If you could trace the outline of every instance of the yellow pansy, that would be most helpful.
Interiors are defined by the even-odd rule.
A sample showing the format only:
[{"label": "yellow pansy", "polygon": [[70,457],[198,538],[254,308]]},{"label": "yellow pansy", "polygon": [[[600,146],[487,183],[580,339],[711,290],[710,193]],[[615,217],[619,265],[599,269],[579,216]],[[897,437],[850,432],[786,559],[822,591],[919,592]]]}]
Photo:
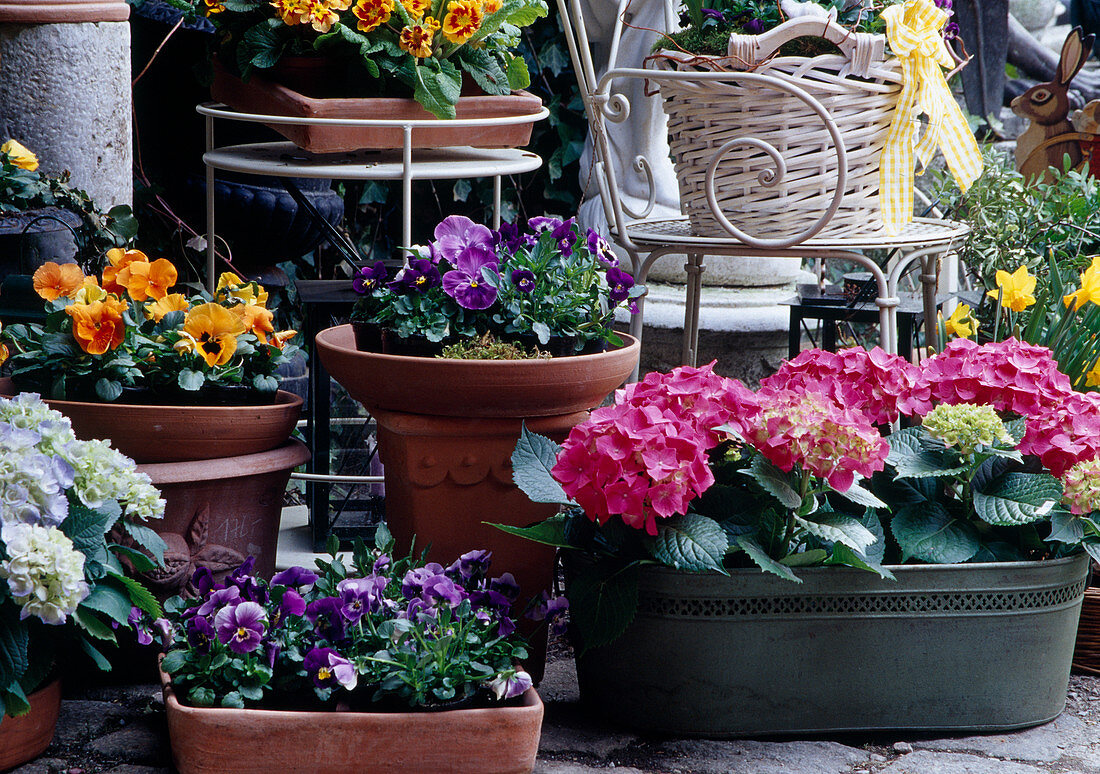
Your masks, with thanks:
[{"label": "yellow pansy", "polygon": [[251,281],[245,281],[232,272],[223,272],[219,277],[216,287],[215,295],[218,300],[226,300],[235,299],[247,304],[254,304],[265,307],[269,295],[262,285]]},{"label": "yellow pansy", "polygon": [[1029,306],[1035,303],[1034,291],[1036,284],[1036,278],[1028,273],[1026,266],[1021,265],[1014,273],[1010,274],[1006,271],[1000,270],[996,271],[996,282],[998,290],[988,290],[987,295],[995,300],[1000,296],[1002,307],[1017,312],[1022,312]]},{"label": "yellow pansy", "polygon": [[976,318],[971,316],[971,309],[969,305],[965,304],[959,304],[947,320],[945,320],[945,330],[948,335],[961,338],[968,338],[976,334],[979,324]]},{"label": "yellow pansy", "polygon": [[39,163],[35,154],[14,139],[10,139],[0,146],[0,151],[8,156],[10,163],[17,167],[30,171],[34,171],[38,169]]}]

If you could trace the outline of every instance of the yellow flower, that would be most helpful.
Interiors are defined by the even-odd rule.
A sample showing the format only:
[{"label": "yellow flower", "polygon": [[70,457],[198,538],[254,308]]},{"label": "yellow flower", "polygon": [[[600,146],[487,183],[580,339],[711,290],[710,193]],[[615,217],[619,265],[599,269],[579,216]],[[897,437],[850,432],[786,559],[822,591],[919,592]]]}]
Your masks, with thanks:
[{"label": "yellow flower", "polygon": [[274,0],[269,4],[275,8],[277,14],[282,22],[288,26],[309,23],[311,14],[311,4],[310,0]]},{"label": "yellow flower", "polygon": [[247,304],[255,304],[265,307],[269,296],[263,286],[251,281],[247,282],[231,272],[223,272],[219,277],[215,292],[216,299],[223,301],[235,299]]},{"label": "yellow flower", "polygon": [[999,289],[987,291],[987,295],[995,300],[1000,296],[1002,307],[1017,312],[1022,312],[1029,306],[1035,303],[1034,291],[1036,284],[1036,278],[1028,273],[1026,266],[1021,265],[1012,275],[1002,270],[996,271],[996,283]]},{"label": "yellow flower", "polygon": [[224,5],[216,0],[204,0],[204,14],[208,17],[225,11],[226,10]]},{"label": "yellow flower", "polygon": [[421,19],[426,11],[431,7],[431,0],[400,0],[400,1],[412,19],[417,20]]},{"label": "yellow flower", "polygon": [[127,291],[126,286],[118,281],[118,274],[130,264],[136,262],[149,262],[148,256],[140,250],[125,250],[121,248],[113,248],[108,250],[106,256],[110,264],[104,268],[102,274],[102,286],[106,291],[120,295]]},{"label": "yellow flower", "polygon": [[39,163],[35,154],[13,139],[9,139],[2,145],[0,145],[0,152],[7,154],[9,162],[15,166],[28,171],[34,171],[38,169]]},{"label": "yellow flower", "polygon": [[429,15],[420,23],[411,27],[406,27],[401,30],[399,44],[401,48],[416,58],[423,58],[432,56],[432,41],[435,34],[440,28],[440,24]]},{"label": "yellow flower", "polygon": [[[0,366],[7,360],[9,356],[9,352],[5,344],[0,341]],[[281,350],[282,344],[280,341],[277,345]],[[2,325],[0,325],[0,330],[2,330]],[[276,334],[277,338],[280,334]]]},{"label": "yellow flower", "polygon": [[1100,363],[1098,363],[1086,374],[1086,386],[1095,386],[1100,385]]},{"label": "yellow flower", "polygon": [[89,304],[75,303],[65,307],[65,311],[73,320],[72,334],[81,348],[88,354],[101,355],[120,346],[125,337],[125,325],[122,314],[128,307],[126,302],[109,295],[105,300]]},{"label": "yellow flower", "polygon": [[240,316],[218,304],[204,303],[191,309],[186,315],[182,332],[184,337],[174,346],[178,351],[191,351],[200,355],[209,367],[223,365],[231,359],[237,347],[237,336],[245,332],[245,326]]},{"label": "yellow flower", "polygon": [[41,266],[34,272],[32,279],[33,288],[38,295],[47,301],[53,301],[63,296],[73,298],[83,285],[85,278],[83,272],[77,264],[73,263],[59,264],[50,260]]},{"label": "yellow flower", "polygon": [[144,316],[148,319],[152,319],[156,322],[160,322],[167,313],[174,311],[187,311],[189,304],[187,299],[182,293],[172,293],[164,296],[147,305],[144,310]]},{"label": "yellow flower", "polygon": [[267,333],[274,333],[272,312],[260,306],[252,304],[238,304],[229,309],[239,316],[244,324],[247,331],[255,334],[262,343],[268,343]]},{"label": "yellow flower", "polygon": [[352,13],[358,19],[357,28],[362,32],[370,32],[388,21],[394,9],[393,0],[360,0],[353,8]]},{"label": "yellow flower", "polygon": [[451,0],[448,4],[442,27],[444,37],[452,43],[461,44],[474,35],[480,27],[483,19],[481,6],[479,0]]},{"label": "yellow flower", "polygon": [[971,316],[971,309],[969,305],[963,304],[959,304],[951,315],[945,322],[945,327],[946,333],[950,336],[964,338],[968,338],[976,334],[979,325],[977,319]]},{"label": "yellow flower", "polygon": [[91,303],[104,300],[108,295],[107,291],[100,287],[94,276],[85,276],[83,285],[75,294],[73,299],[79,303]]},{"label": "yellow flower", "polygon": [[493,14],[500,10],[503,6],[502,0],[483,0],[482,5],[482,10],[484,15],[488,16]]},{"label": "yellow flower", "polygon": [[280,350],[284,348],[285,344],[295,337],[298,331],[291,329],[286,330],[277,332],[273,334],[270,344]]},{"label": "yellow flower", "polygon": [[1086,303],[1091,302],[1095,304],[1100,304],[1100,256],[1093,258],[1091,265],[1080,276],[1081,287],[1073,293],[1064,296],[1063,301],[1067,307],[1073,304],[1075,311],[1079,310]]},{"label": "yellow flower", "polygon": [[175,284],[178,278],[178,273],[172,262],[162,258],[151,263],[147,261],[132,261],[117,271],[115,279],[117,283],[125,288],[132,299],[136,301],[145,301],[151,298],[157,299],[165,297],[169,288]]}]

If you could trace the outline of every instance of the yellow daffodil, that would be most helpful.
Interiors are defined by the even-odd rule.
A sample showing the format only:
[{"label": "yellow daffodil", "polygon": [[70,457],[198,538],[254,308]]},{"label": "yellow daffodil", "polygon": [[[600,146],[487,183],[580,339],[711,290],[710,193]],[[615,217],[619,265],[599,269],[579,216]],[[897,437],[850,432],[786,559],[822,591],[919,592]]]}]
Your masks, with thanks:
[{"label": "yellow daffodil", "polygon": [[232,357],[237,347],[237,336],[245,332],[245,326],[240,316],[218,304],[204,303],[191,309],[186,315],[182,332],[184,336],[175,346],[177,350],[194,352],[200,355],[209,367],[226,364]]},{"label": "yellow daffodil", "polygon": [[1086,386],[1092,387],[1100,385],[1100,363],[1097,363],[1086,375]]},{"label": "yellow daffodil", "polygon": [[1028,273],[1026,266],[1021,265],[1016,271],[1011,274],[1006,271],[1000,270],[996,271],[996,282],[998,290],[988,290],[987,295],[995,300],[1000,296],[1002,307],[1015,312],[1022,312],[1029,306],[1035,303],[1034,291],[1036,284],[1036,278]]},{"label": "yellow daffodil", "polygon": [[0,151],[8,156],[9,162],[15,166],[28,171],[34,171],[38,169],[39,163],[35,154],[14,139],[10,139],[0,146]]},{"label": "yellow daffodil", "polygon": [[1080,288],[1073,293],[1064,296],[1063,301],[1067,307],[1072,304],[1075,312],[1089,302],[1100,305],[1100,256],[1093,258],[1091,265],[1080,276]]},{"label": "yellow daffodil", "polygon": [[33,288],[38,295],[47,301],[53,301],[63,296],[73,298],[83,285],[85,278],[83,272],[76,263],[58,264],[50,260],[41,266],[34,272],[32,279]]},{"label": "yellow daffodil", "polygon": [[979,325],[977,319],[971,316],[971,309],[969,305],[963,304],[959,304],[945,322],[945,330],[948,335],[961,338],[969,338],[976,334]]},{"label": "yellow daffodil", "polygon": [[405,27],[400,31],[399,47],[416,58],[424,58],[432,56],[432,44],[435,33],[440,29],[440,23],[430,16],[426,16],[422,22],[411,27]]},{"label": "yellow daffodil", "polygon": [[483,22],[482,8],[479,0],[451,0],[447,6],[447,13],[443,19],[442,29],[444,37],[452,43],[461,44],[465,42],[477,32]]}]

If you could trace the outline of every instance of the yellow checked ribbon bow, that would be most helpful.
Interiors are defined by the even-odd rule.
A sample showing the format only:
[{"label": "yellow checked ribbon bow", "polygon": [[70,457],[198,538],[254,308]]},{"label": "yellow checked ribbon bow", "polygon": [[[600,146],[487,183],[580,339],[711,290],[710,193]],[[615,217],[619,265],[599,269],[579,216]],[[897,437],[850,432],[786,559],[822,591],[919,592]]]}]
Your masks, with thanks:
[{"label": "yellow checked ribbon bow", "polygon": [[[907,0],[903,4],[890,6],[882,12],[891,49],[902,65],[904,84],[880,160],[880,205],[886,232],[895,235],[912,219],[914,175],[913,149],[924,168],[931,160],[938,146],[943,153],[948,168],[964,193],[982,172],[982,159],[975,139],[947,84],[943,70],[955,66],[940,32],[948,17],[932,0]],[[917,143],[921,123],[913,110],[918,103],[921,112],[928,116],[928,128]]]}]

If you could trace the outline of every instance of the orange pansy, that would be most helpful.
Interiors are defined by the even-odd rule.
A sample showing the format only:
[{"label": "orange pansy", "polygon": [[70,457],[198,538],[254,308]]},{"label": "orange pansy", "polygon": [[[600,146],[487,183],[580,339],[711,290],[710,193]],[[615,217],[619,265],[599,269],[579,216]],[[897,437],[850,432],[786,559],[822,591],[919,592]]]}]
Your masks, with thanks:
[{"label": "orange pansy", "polygon": [[175,284],[178,277],[178,272],[172,263],[162,258],[151,263],[147,262],[133,261],[118,270],[115,281],[125,288],[130,297],[136,301],[144,301],[150,298],[163,298],[167,293],[168,288]]},{"label": "orange pansy", "polygon": [[226,364],[232,357],[237,347],[237,336],[245,332],[245,325],[240,316],[222,306],[212,303],[206,303],[193,308],[187,313],[183,328],[184,338],[177,344],[177,348],[193,351],[200,355],[210,367]]},{"label": "orange pansy", "polygon": [[39,267],[35,272],[32,278],[33,287],[37,294],[47,301],[53,301],[63,296],[72,298],[82,286],[84,282],[84,274],[78,265],[74,263],[60,264],[50,261]]},{"label": "orange pansy", "polygon": [[285,330],[274,333],[269,343],[273,346],[280,350],[282,350],[286,344],[297,335],[297,331],[292,329]]},{"label": "orange pansy", "polygon": [[152,319],[156,322],[160,322],[167,313],[174,311],[187,311],[189,304],[188,300],[182,293],[172,293],[155,300],[154,303],[147,305],[144,310],[144,314],[147,319]]},{"label": "orange pansy", "polygon": [[89,304],[79,303],[70,304],[64,311],[73,318],[73,336],[84,351],[89,354],[100,355],[121,345],[125,336],[125,325],[122,315],[128,304],[108,295],[106,299]]},{"label": "orange pansy", "polygon": [[255,334],[264,344],[268,343],[267,333],[274,333],[273,322],[273,312],[255,304],[239,304],[229,308],[242,319],[247,331]]},{"label": "orange pansy", "polygon": [[109,263],[102,272],[102,285],[105,290],[120,295],[126,291],[126,287],[117,281],[118,272],[133,262],[141,262],[148,263],[149,259],[141,250],[125,250],[121,248],[112,248],[106,253]]}]

